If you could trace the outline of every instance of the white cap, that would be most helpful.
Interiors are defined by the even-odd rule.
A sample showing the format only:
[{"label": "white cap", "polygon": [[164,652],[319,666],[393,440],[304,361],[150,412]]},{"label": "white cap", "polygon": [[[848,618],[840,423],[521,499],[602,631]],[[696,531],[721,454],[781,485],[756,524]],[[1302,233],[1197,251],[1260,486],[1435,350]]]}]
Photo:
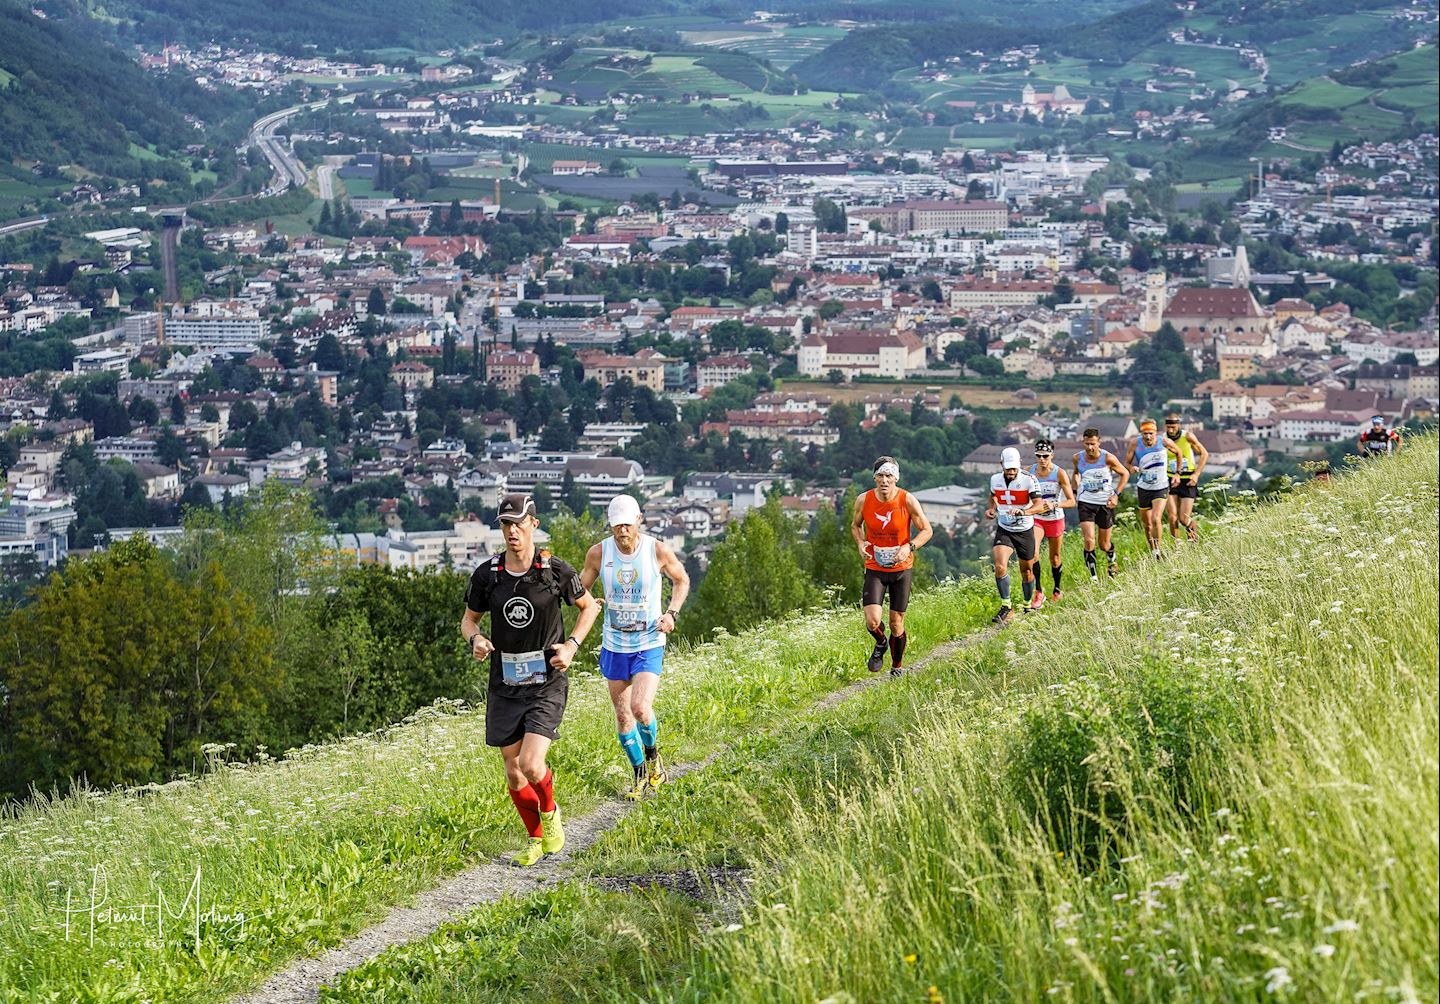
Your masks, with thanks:
[{"label": "white cap", "polygon": [[641,511],[639,504],[632,496],[625,494],[619,494],[612,499],[607,508],[607,515],[608,525],[613,526],[639,523]]},{"label": "white cap", "polygon": [[1002,451],[1001,460],[1002,469],[1009,470],[1018,470],[1021,466],[1021,456],[1019,450],[1013,447],[1007,447]]}]

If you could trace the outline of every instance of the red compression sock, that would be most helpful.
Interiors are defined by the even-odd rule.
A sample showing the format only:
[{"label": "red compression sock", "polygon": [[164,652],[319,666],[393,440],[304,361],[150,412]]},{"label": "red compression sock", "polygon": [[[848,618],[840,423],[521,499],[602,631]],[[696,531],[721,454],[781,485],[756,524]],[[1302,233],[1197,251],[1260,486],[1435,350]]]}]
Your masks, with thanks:
[{"label": "red compression sock", "polygon": [[530,837],[540,837],[542,833],[540,815],[540,802],[532,785],[519,789],[509,789],[510,796],[525,826]]},{"label": "red compression sock", "polygon": [[553,771],[547,769],[545,776],[539,782],[532,782],[530,788],[536,795],[539,811],[546,812],[554,811],[556,807],[553,795]]}]

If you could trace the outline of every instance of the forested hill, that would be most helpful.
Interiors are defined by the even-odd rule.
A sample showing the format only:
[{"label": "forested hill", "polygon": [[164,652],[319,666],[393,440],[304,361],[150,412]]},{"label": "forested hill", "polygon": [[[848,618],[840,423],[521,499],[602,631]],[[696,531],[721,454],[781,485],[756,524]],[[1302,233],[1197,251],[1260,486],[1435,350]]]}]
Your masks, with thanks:
[{"label": "forested hill", "polygon": [[81,16],[39,18],[17,0],[0,0],[0,148],[6,161],[39,161],[51,165],[79,164],[101,173],[115,173],[113,162],[133,155],[132,143],[168,152],[203,140],[203,134],[185,119],[186,111],[208,121],[233,113],[239,103],[236,97],[206,92],[184,77],[147,75],[127,54],[102,40],[94,24]]},{"label": "forested hill", "polygon": [[325,49],[375,49],[396,46],[434,47],[494,39],[522,28],[556,30],[568,25],[593,23],[613,18],[642,15],[677,9],[673,0],[548,0],[543,4],[519,0],[289,0],[278,4],[268,0],[231,0],[218,4],[198,4],[191,0],[115,0],[106,4],[106,13],[119,19],[116,29],[120,36],[146,42],[177,40],[191,43],[215,40],[246,40],[284,49],[313,44]]}]

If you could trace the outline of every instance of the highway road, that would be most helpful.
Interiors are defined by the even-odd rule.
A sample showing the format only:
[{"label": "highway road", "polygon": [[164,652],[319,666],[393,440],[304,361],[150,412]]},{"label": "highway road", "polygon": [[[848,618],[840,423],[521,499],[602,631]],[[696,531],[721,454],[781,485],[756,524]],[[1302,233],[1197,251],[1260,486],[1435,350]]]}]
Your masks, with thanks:
[{"label": "highway road", "polygon": [[270,190],[262,194],[278,194],[292,187],[302,187],[307,183],[308,173],[304,165],[289,149],[288,142],[276,136],[277,129],[291,118],[303,111],[324,106],[326,102],[321,101],[294,106],[271,113],[257,120],[253,125],[249,135],[249,143],[258,147],[271,165],[275,174]]},{"label": "highway road", "polygon": [[46,216],[34,217],[36,218],[23,219],[0,226],[0,237],[30,229],[44,226],[50,222],[50,217]]},{"label": "highway road", "polygon": [[[270,185],[258,193],[235,196],[214,196],[200,200],[197,204],[227,203],[269,197],[281,194],[293,187],[304,187],[308,180],[308,170],[289,148],[288,141],[277,136],[276,131],[286,122],[300,112],[326,106],[327,100],[293,106],[267,114],[253,123],[245,145],[258,147],[272,167],[274,174]],[[53,217],[39,216],[0,223],[0,237],[47,225]],[[318,178],[322,197],[333,198],[333,179],[322,170]],[[150,208],[151,215],[184,212],[187,206]],[[354,95],[338,99],[342,104],[354,101]],[[115,211],[110,209],[96,209],[95,213]]]}]

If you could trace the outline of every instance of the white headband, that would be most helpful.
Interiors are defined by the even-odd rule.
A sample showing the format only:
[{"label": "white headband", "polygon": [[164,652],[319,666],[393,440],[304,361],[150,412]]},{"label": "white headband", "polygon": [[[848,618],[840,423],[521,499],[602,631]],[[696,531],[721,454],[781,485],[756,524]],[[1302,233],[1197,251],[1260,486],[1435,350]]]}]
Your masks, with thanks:
[{"label": "white headband", "polygon": [[875,469],[874,474],[877,476],[884,474],[889,474],[898,479],[899,472],[898,465],[894,462],[887,462]]}]

